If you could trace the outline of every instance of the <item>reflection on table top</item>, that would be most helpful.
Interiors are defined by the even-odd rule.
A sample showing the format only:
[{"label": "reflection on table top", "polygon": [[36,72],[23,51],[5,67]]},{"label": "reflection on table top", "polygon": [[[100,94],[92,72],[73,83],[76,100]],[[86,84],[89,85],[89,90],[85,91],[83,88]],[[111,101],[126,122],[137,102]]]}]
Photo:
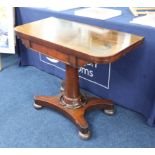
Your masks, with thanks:
[{"label": "reflection on table top", "polygon": [[76,22],[51,17],[45,19],[26,24],[25,24],[21,26],[17,26],[15,30],[16,30],[17,34],[21,34],[33,39],[36,38],[40,39],[49,43],[52,43],[58,45],[86,54],[90,56],[99,57],[107,57],[117,55],[118,53],[143,40],[143,37],[131,34],[107,29],[88,25]]}]

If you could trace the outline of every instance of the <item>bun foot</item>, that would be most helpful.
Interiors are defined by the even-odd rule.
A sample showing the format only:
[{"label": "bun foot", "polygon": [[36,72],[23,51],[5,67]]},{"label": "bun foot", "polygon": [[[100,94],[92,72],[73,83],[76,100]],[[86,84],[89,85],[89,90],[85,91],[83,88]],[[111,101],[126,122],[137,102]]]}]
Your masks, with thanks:
[{"label": "bun foot", "polygon": [[38,110],[41,109],[42,109],[43,106],[39,105],[34,102],[33,107],[34,105],[34,108]]},{"label": "bun foot", "polygon": [[111,109],[109,110],[105,109],[104,112],[106,115],[110,115],[111,116],[115,114],[115,109]]},{"label": "bun foot", "polygon": [[89,139],[91,134],[90,135],[90,131],[86,132],[88,133],[82,133],[80,130],[79,132],[79,137],[84,140],[88,140]]}]

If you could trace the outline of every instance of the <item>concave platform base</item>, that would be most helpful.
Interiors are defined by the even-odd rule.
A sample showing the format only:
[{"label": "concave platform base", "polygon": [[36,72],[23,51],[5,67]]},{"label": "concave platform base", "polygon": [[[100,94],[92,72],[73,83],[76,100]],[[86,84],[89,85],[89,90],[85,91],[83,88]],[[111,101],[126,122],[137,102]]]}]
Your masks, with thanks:
[{"label": "concave platform base", "polygon": [[68,65],[66,65],[66,79],[63,83],[61,87],[61,95],[59,96],[36,96],[34,106],[36,109],[40,109],[42,107],[47,106],[45,107],[50,107],[57,110],[62,113],[66,116],[71,120],[72,120],[74,124],[78,127],[79,131],[79,135],[82,139],[86,139],[90,138],[90,133],[87,121],[86,122],[85,115],[86,111],[96,108],[103,109],[106,113],[110,112],[109,114],[115,113],[114,112],[114,105],[112,101],[107,99],[102,99],[94,97],[86,97],[80,93],[79,82],[78,69],[79,68]]},{"label": "concave platform base", "polygon": [[79,135],[82,139],[86,139],[90,138],[90,133],[87,121],[86,122],[85,115],[86,111],[96,108],[104,110],[114,110],[114,105],[112,101],[107,99],[102,99],[94,97],[91,97],[87,99],[86,104],[78,108],[68,108],[64,105],[62,105],[62,103],[60,99],[62,97],[58,96],[36,96],[35,99],[35,108],[36,106],[37,105],[45,107],[50,107],[57,110],[62,113],[66,116],[71,120],[72,120],[74,124],[78,127],[79,131]]}]

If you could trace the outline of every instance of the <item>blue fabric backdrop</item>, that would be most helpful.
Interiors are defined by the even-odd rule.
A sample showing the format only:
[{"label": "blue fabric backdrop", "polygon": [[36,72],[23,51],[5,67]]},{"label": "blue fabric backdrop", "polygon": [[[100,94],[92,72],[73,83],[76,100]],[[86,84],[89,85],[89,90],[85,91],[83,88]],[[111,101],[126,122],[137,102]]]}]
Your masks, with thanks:
[{"label": "blue fabric backdrop", "polygon": [[[137,48],[132,52],[128,54],[119,60],[111,64],[103,65],[105,64],[89,64],[79,69],[80,77],[80,83],[82,87],[97,95],[101,97],[110,98],[114,100],[118,104],[135,111],[140,113],[144,115],[146,119],[148,124],[153,126],[155,123],[155,70],[155,55],[155,28],[134,24],[128,23],[134,16],[130,12],[128,8],[112,8],[115,9],[122,10],[122,15],[106,20],[100,20],[84,17],[74,16],[74,10],[76,9],[59,12],[54,11],[43,8],[27,8],[16,8],[16,25],[18,25],[53,16],[57,17],[89,24],[111,29],[140,35],[145,37],[144,43]],[[65,65],[57,61],[48,58],[42,55],[24,47],[19,40],[18,43],[18,51],[20,52],[21,60],[21,65],[31,65],[35,66],[40,69],[53,74],[61,78],[64,78],[65,72]]]}]

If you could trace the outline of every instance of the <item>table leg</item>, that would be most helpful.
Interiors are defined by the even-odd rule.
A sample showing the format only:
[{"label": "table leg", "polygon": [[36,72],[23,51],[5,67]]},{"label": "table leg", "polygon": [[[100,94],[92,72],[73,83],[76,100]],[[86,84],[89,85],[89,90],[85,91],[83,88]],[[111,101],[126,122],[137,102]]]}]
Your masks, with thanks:
[{"label": "table leg", "polygon": [[91,97],[87,99],[80,93],[79,82],[78,69],[73,67],[69,65],[66,65],[66,78],[65,82],[64,91],[60,96],[36,96],[35,99],[35,107],[40,106],[38,107],[45,106],[49,107],[48,106],[57,110],[65,115],[70,119],[72,120],[74,124],[78,127],[80,137],[84,139],[88,139],[90,137],[90,133],[88,124],[85,118],[85,115],[86,111],[96,108],[98,108],[104,110],[114,110],[114,106],[113,101],[106,99],[102,99],[94,97]]}]

